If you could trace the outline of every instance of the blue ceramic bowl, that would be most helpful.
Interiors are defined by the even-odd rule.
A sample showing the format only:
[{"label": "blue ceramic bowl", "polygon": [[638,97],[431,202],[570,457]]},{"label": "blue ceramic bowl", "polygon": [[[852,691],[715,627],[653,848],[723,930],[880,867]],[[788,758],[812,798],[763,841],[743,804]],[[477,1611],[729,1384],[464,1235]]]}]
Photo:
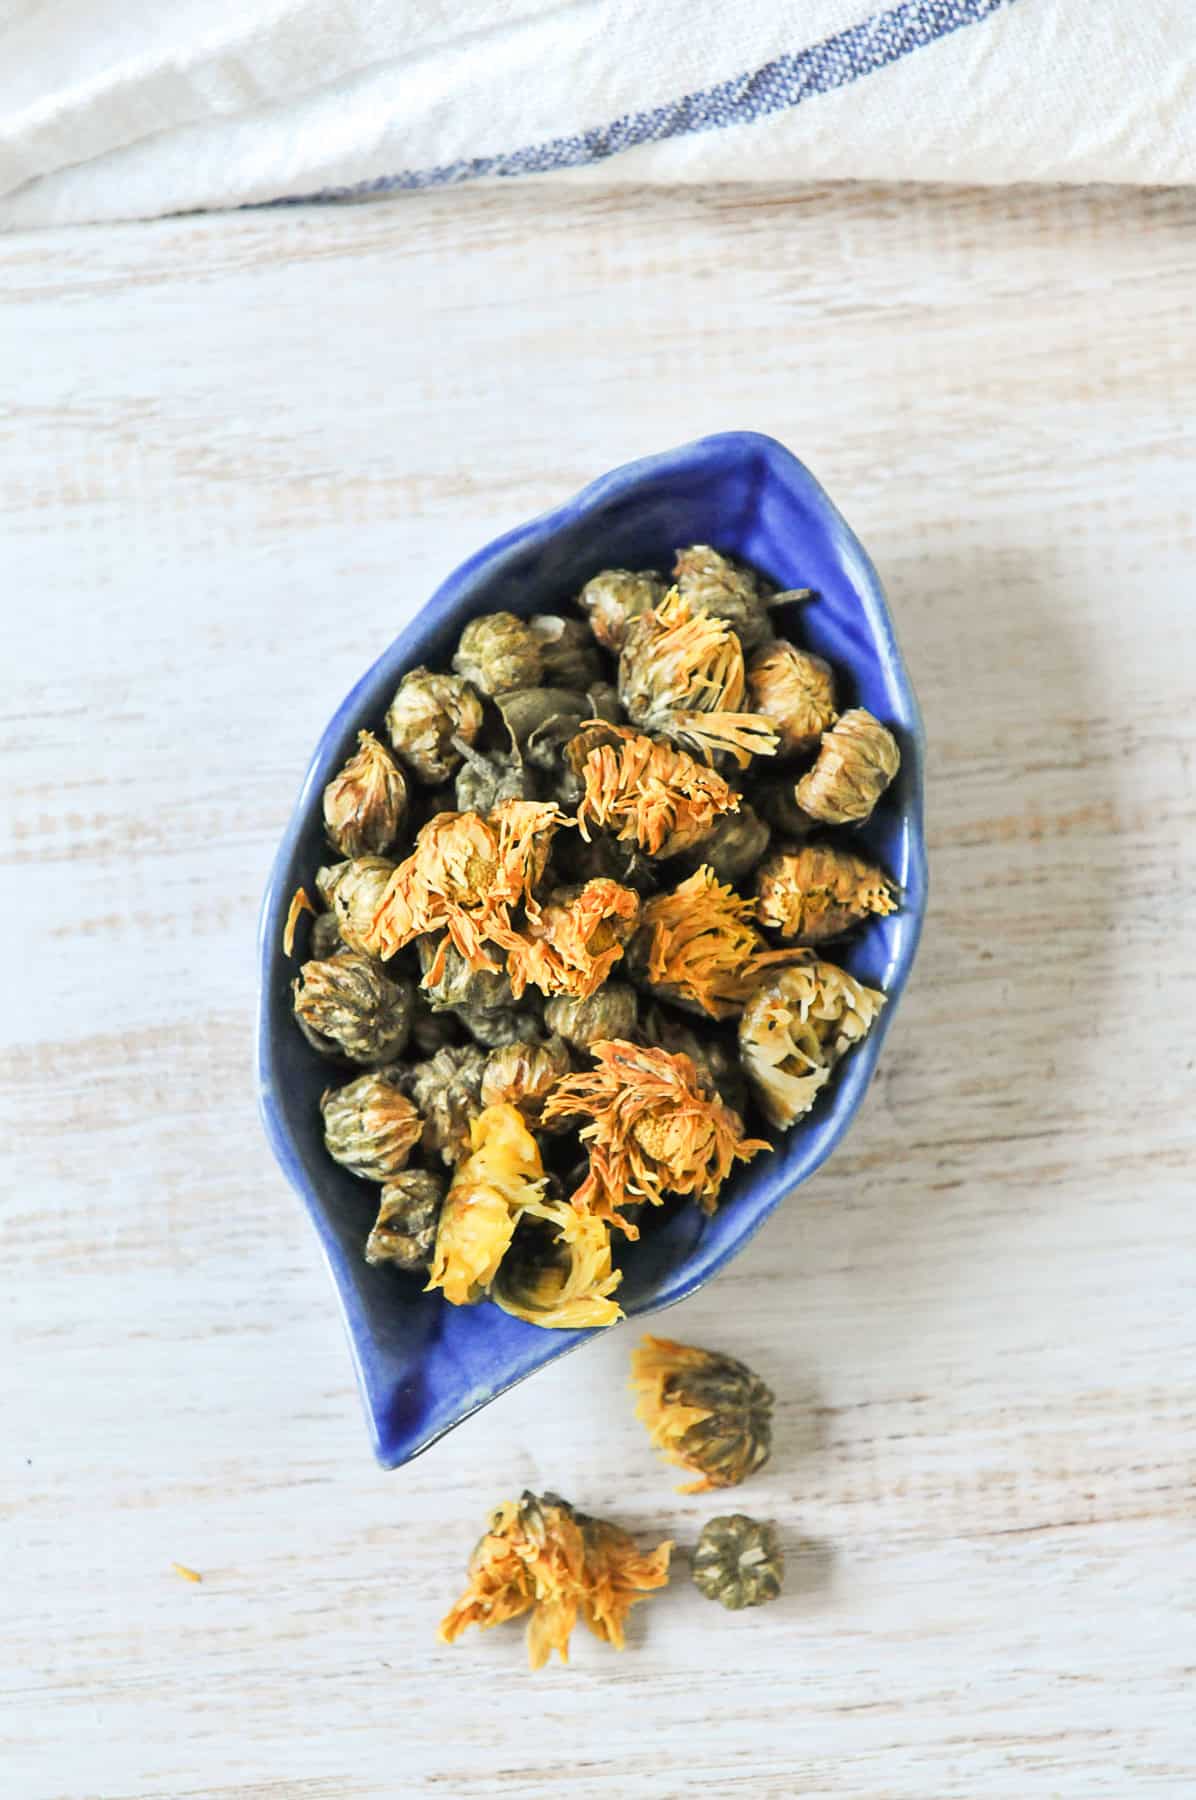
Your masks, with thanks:
[{"label": "blue ceramic bowl", "polygon": [[669,567],[676,546],[706,541],[749,562],[783,588],[809,586],[819,596],[794,621],[800,640],[833,662],[850,702],[865,706],[893,728],[902,746],[902,772],[859,839],[901,884],[905,900],[898,914],[871,922],[841,958],[856,976],[887,991],[890,1001],[868,1040],[846,1060],[810,1116],[730,1182],[714,1218],[680,1203],[661,1227],[627,1250],[620,1299],[628,1315],[643,1315],[681,1300],[716,1273],[832,1151],[861,1102],[914,957],[927,897],[922,815],[922,734],[917,704],[898,649],[879,580],[859,542],[814,477],[776,441],[753,433],[726,433],[632,463],[601,477],[564,504],[498,539],[462,563],[344,700],[316,749],[272,870],[261,914],[258,1055],[261,1112],[275,1154],[310,1214],[338,1291],[377,1458],[386,1467],[399,1466],[509,1387],[593,1335],[589,1331],[553,1332],[516,1320],[489,1303],[458,1309],[423,1291],[418,1278],[364,1263],[361,1247],[374,1217],[377,1190],[356,1181],[331,1161],[323,1148],[318,1100],[330,1073],[292,1023],[289,989],[295,970],[279,947],[290,895],[325,859],[321,790],[353,748],[359,727],[378,727],[401,675],[416,663],[445,664],[465,623],[483,611],[553,611],[602,566]]}]

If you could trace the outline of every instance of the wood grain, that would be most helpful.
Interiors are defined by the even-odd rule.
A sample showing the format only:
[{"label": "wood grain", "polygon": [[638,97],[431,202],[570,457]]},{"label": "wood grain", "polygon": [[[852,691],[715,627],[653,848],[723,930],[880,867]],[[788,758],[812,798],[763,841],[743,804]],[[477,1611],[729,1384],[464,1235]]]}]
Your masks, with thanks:
[{"label": "wood grain", "polygon": [[[0,1759],[17,1800],[374,1800],[395,1795],[907,1800],[1192,1794],[1194,1451],[1194,805],[1192,197],[1179,193],[846,190],[448,194],[342,211],[296,210],[12,239],[0,244],[4,830],[7,977],[2,1029],[6,1321]],[[257,1128],[250,1068],[255,906],[311,744],[350,682],[463,553],[617,461],[726,426],[772,431],[805,457],[845,508],[881,567],[927,717],[933,898],[921,961],[867,1105],[848,1142],[723,1277],[670,1316],[669,1331],[744,1355],[782,1396],[774,1460],[737,1502],[781,1524],[792,1570],[783,1601],[755,1615],[717,1617],[684,1580],[636,1618],[625,1658],[579,1640],[573,1666],[526,1681],[518,1629],[442,1648],[434,1634],[488,1506],[523,1485],[549,1484],[635,1528],[693,1539],[718,1497],[678,1498],[630,1415],[625,1330],[544,1372],[395,1476],[373,1469],[316,1246]]]}]

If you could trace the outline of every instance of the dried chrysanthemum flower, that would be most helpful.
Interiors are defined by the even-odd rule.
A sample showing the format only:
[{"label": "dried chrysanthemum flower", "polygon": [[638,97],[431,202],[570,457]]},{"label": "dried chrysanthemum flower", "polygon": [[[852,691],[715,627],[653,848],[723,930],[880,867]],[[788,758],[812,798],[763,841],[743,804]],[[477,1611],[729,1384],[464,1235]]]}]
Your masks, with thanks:
[{"label": "dried chrysanthemum flower", "polygon": [[770,828],[751,806],[742,801],[738,812],[724,814],[716,822],[711,831],[689,855],[688,860],[695,866],[707,865],[721,882],[735,883],[755,867],[767,850],[771,837]]},{"label": "dried chrysanthemum flower", "polygon": [[430,1268],[445,1189],[444,1179],[428,1171],[406,1169],[383,1187],[378,1215],[365,1245],[365,1260],[374,1265],[389,1263],[409,1271]]},{"label": "dried chrysanthemum flower", "polygon": [[548,1000],[544,1008],[545,1025],[552,1032],[558,1034],[576,1049],[587,1049],[600,1040],[632,1037],[636,1027],[638,1003],[635,989],[627,983],[609,981],[592,996],[582,999],[562,995]]},{"label": "dried chrysanthemum flower", "polygon": [[560,1036],[554,1035],[544,1044],[521,1039],[494,1051],[486,1065],[481,1084],[481,1098],[484,1106],[511,1104],[516,1106],[531,1126],[539,1126],[545,1099],[559,1078],[570,1071],[572,1065],[568,1046]]},{"label": "dried chrysanthemum flower", "polygon": [[753,922],[756,904],[715,880],[712,871],[704,865],[672,891],[649,900],[643,908],[641,927],[632,947],[631,966],[655,992],[679,1006],[721,1020],[738,1014],[768,969],[804,957],[799,950],[772,951]]},{"label": "dried chrysanthemum flower", "polygon": [[694,610],[723,621],[735,631],[745,649],[752,649],[770,634],[768,607],[754,572],[737,564],[708,545],[695,544],[678,551],[673,572],[678,589]]},{"label": "dried chrysanthemum flower", "polygon": [[537,790],[534,773],[520,758],[511,755],[485,754],[477,751],[458,738],[454,743],[464,759],[455,779],[454,792],[456,810],[488,813],[505,800],[534,798]]},{"label": "dried chrysanthemum flower", "polygon": [[867,819],[900,768],[900,750],[891,732],[864,708],[855,708],[843,714],[833,728],[823,736],[816,762],[795,787],[797,803],[807,814],[827,824],[860,823]]},{"label": "dried chrysanthemum flower", "polygon": [[730,754],[741,767],[746,767],[752,755],[772,755],[779,739],[769,719],[742,709],[746,690],[743,648],[734,631],[719,618],[695,610],[675,589],[655,608],[639,617],[628,630],[619,665],[619,696],[629,717],[645,731],[661,734],[710,761],[720,752]]},{"label": "dried chrysanthemum flower", "polygon": [[603,667],[587,624],[580,619],[550,614],[532,616],[529,623],[540,644],[542,660],[542,678],[547,684],[566,689],[584,690],[602,679]]},{"label": "dried chrysanthemum flower", "polygon": [[513,931],[506,941],[508,976],[517,999],[531,983],[545,995],[566,994],[585,999],[597,991],[624,954],[624,946],[638,922],[641,901],[634,890],[607,879],[595,879],[579,887],[556,889],[540,904],[536,917],[529,916],[522,931]]},{"label": "dried chrysanthemum flower", "polygon": [[621,650],[631,622],[656,605],[666,592],[666,582],[652,573],[608,568],[593,577],[578,595],[578,605],[589,617],[590,629],[599,644],[616,654]]},{"label": "dried chrysanthemum flower", "polygon": [[774,1395],[746,1365],[732,1357],[648,1335],[632,1353],[632,1384],[638,1395],[637,1417],[645,1424],[657,1449],[675,1466],[698,1473],[700,1479],[677,1489],[684,1494],[737,1485],[766,1464],[770,1453]]},{"label": "dried chrysanthemum flower", "polygon": [[325,905],[335,920],[340,937],[352,949],[369,952],[375,916],[397,867],[393,861],[379,856],[363,856],[321,868],[316,874],[316,884]]},{"label": "dried chrysanthemum flower", "polygon": [[835,680],[830,664],[819,656],[800,649],[786,640],[778,639],[762,645],[750,658],[747,669],[747,682],[752,708],[771,722],[780,740],[779,755],[796,756],[810,754],[837,718]]},{"label": "dried chrysanthemum flower", "polygon": [[295,936],[299,920],[304,912],[316,916],[316,911],[304,887],[299,886],[293,894],[284,923],[282,945],[284,956],[293,955]]},{"label": "dried chrysanthemum flower", "polygon": [[454,737],[473,745],[482,729],[484,714],[481,700],[470,684],[456,675],[435,673],[422,667],[410,671],[401,681],[386,716],[386,728],[395,752],[423,783],[433,785],[448,780],[460,764],[460,753],[453,744]]},{"label": "dried chrysanthemum flower", "polygon": [[326,1090],[321,1099],[326,1148],[335,1160],[360,1179],[386,1183],[401,1174],[423,1131],[423,1122],[415,1107],[398,1086],[394,1070],[385,1070],[361,1076],[341,1088]]},{"label": "dried chrysanthemum flower", "polygon": [[445,1164],[453,1165],[468,1147],[472,1122],[481,1111],[480,1086],[487,1059],[486,1052],[473,1045],[445,1045],[425,1062],[414,1066],[405,1080],[424,1119],[422,1146],[427,1154],[439,1153]]},{"label": "dried chrysanthemum flower", "polygon": [[667,1007],[654,1002],[645,1009],[638,1037],[642,1042],[656,1046],[674,1055],[683,1053],[692,1060],[699,1072],[728,1107],[744,1117],[748,1098],[747,1083],[733,1042],[726,1042],[721,1033],[708,1027],[699,1032],[690,1022],[669,1011]]},{"label": "dried chrysanthemum flower", "polygon": [[849,1050],[866,1036],[886,1001],[883,993],[863,986],[838,966],[816,959],[781,971],[762,983],[745,1008],[739,1027],[740,1056],[761,1108],[772,1124],[785,1129],[808,1111],[836,1065]]},{"label": "dried chrysanthemum flower", "polygon": [[323,809],[326,832],[332,845],[344,857],[352,858],[367,854],[383,854],[392,847],[406,816],[408,797],[407,781],[387,750],[371,732],[358,732],[358,748],[323,791]]},{"label": "dried chrysanthemum flower", "polygon": [[[468,1006],[491,1010],[514,1007],[515,1002],[510,983],[503,968],[473,969],[450,940],[422,935],[415,944],[423,974],[420,990],[434,1010],[440,1010]],[[434,980],[431,973],[435,967],[437,972]]]},{"label": "dried chrysanthemum flower", "polygon": [[764,1604],[780,1596],[784,1572],[784,1557],[774,1525],[740,1513],[714,1517],[704,1525],[691,1562],[692,1579],[704,1596],[733,1611]]},{"label": "dried chrysanthemum flower", "polygon": [[342,1056],[365,1067],[377,1067],[394,1060],[404,1049],[410,1033],[413,1010],[413,985],[404,978],[393,980],[368,956],[346,949],[326,961],[306,961],[292,987],[294,1015],[305,1038],[321,1055]]},{"label": "dried chrysanthemum flower", "polygon": [[527,1641],[531,1669],[543,1667],[555,1649],[564,1663],[568,1660],[569,1639],[578,1614],[599,1639],[621,1649],[624,1644],[624,1623],[631,1606],[650,1592],[667,1585],[671,1542],[662,1542],[653,1552],[642,1553],[627,1532],[579,1513],[553,1493],[538,1496],[526,1491],[519,1502],[506,1502],[492,1513],[488,1529],[470,1557],[467,1590],[441,1623],[440,1640],[450,1644],[470,1625],[485,1629],[530,1612]]},{"label": "dried chrysanthemum flower", "polygon": [[539,638],[528,622],[509,612],[500,611],[472,620],[463,630],[453,661],[454,670],[483,694],[491,696],[517,689],[537,686],[543,675],[543,657]]},{"label": "dried chrysanthemum flower", "polygon": [[543,1203],[546,1183],[539,1147],[516,1107],[502,1103],[481,1110],[471,1125],[469,1154],[458,1164],[441,1212],[428,1289],[439,1289],[452,1305],[474,1304],[492,1284],[522,1213]]},{"label": "dried chrysanthemum flower", "polygon": [[662,1205],[667,1193],[694,1197],[704,1211],[713,1212],[721,1188],[736,1159],[746,1161],[769,1145],[743,1136],[743,1120],[718,1098],[688,1057],[617,1040],[596,1042],[590,1050],[598,1066],[591,1071],[562,1078],[544,1106],[545,1124],[559,1118],[584,1120],[579,1135],[590,1151],[590,1173],[572,1196],[572,1204],[618,1223],[631,1237],[639,1233],[619,1212],[623,1201],[643,1200]]},{"label": "dried chrysanthemum flower", "polygon": [[621,1271],[612,1269],[609,1225],[560,1201],[547,1203],[543,1211],[552,1215],[546,1223],[537,1214],[538,1237],[549,1237],[536,1254],[521,1253],[518,1238],[504,1259],[493,1284],[492,1297],[502,1310],[544,1329],[605,1328],[624,1316],[613,1295],[622,1280]]},{"label": "dried chrysanthemum flower", "polygon": [[[739,810],[740,798],[716,772],[701,765],[685,752],[640,735],[626,733],[614,744],[601,742],[587,752],[583,766],[584,793],[576,815],[583,837],[589,837],[591,826],[608,827],[622,840],[636,842],[651,855],[671,856],[698,844],[721,814]],[[601,729],[610,732],[618,728],[605,726]]]},{"label": "dried chrysanthemum flower", "polygon": [[839,935],[870,915],[884,916],[896,911],[897,904],[892,883],[880,868],[853,853],[828,844],[812,843],[772,856],[757,869],[757,915],[763,924],[808,945]]}]

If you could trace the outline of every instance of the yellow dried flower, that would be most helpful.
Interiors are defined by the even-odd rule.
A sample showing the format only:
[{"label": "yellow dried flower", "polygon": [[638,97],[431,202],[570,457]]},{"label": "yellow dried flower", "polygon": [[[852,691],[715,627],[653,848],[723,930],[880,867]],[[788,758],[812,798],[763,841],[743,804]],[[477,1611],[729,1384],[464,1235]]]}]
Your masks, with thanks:
[{"label": "yellow dried flower", "polygon": [[768,968],[805,958],[801,950],[771,951],[753,922],[755,902],[737,895],[731,887],[719,883],[710,869],[704,865],[671,892],[652,899],[643,908],[641,929],[633,946],[633,961],[652,990],[679,1006],[720,1019],[731,1018],[741,1010]]},{"label": "yellow dried flower", "polygon": [[323,812],[328,839],[342,856],[351,858],[367,854],[383,854],[395,841],[407,811],[408,791],[405,777],[383,745],[368,730],[358,733],[358,749],[323,791]]},{"label": "yellow dried flower", "polygon": [[779,639],[765,644],[753,654],[747,669],[747,684],[753,709],[772,723],[780,740],[779,753],[786,756],[806,755],[817,747],[820,737],[837,719],[835,684],[832,667],[822,658]]},{"label": "yellow dried flower", "polygon": [[852,853],[832,845],[810,844],[771,856],[757,869],[757,914],[763,924],[809,945],[840,934],[870,915],[885,916],[898,909],[893,887],[881,868]]},{"label": "yellow dried flower", "polygon": [[649,1430],[654,1444],[673,1465],[699,1473],[700,1479],[677,1489],[684,1494],[737,1485],[765,1464],[770,1453],[773,1393],[745,1364],[728,1356],[648,1335],[632,1353],[632,1384],[638,1394],[637,1415]]},{"label": "yellow dried flower", "polygon": [[796,786],[796,800],[805,813],[827,824],[860,823],[867,819],[900,768],[900,750],[891,732],[864,708],[856,708],[844,713],[822,739],[817,760]]},{"label": "yellow dried flower", "polygon": [[[621,733],[618,744],[600,743],[586,753],[583,766],[584,793],[576,814],[582,836],[588,839],[590,826],[608,827],[622,840],[634,840],[651,855],[670,856],[698,844],[721,814],[739,810],[739,797],[717,773],[701,765],[686,753],[641,735]],[[618,728],[603,726],[602,731],[613,732]]]},{"label": "yellow dried flower", "polygon": [[506,941],[508,977],[517,1000],[531,983],[547,996],[563,994],[588,999],[603,985],[615,964],[623,958],[625,943],[639,919],[640,897],[635,891],[603,877],[574,888],[558,890],[543,903],[536,918],[529,917],[524,935],[514,931]]},{"label": "yellow dried flower", "polygon": [[716,751],[730,754],[742,769],[753,755],[775,754],[779,736],[765,716],[741,710],[746,691],[743,648],[733,629],[717,616],[694,610],[675,588],[658,606],[634,621],[626,637],[619,668],[619,696],[630,718],[647,731],[657,732],[712,761]]},{"label": "yellow dried flower", "polygon": [[626,1531],[579,1513],[553,1493],[538,1496],[526,1491],[518,1502],[505,1502],[492,1513],[487,1531],[470,1557],[467,1590],[441,1623],[439,1638],[449,1644],[471,1625],[485,1629],[530,1612],[527,1642],[531,1669],[543,1667],[554,1649],[566,1663],[570,1636],[578,1614],[600,1640],[624,1648],[624,1623],[631,1606],[650,1592],[667,1584],[671,1542],[662,1542],[653,1552],[642,1553]]},{"label": "yellow dried flower", "polygon": [[546,1102],[543,1115],[546,1125],[559,1118],[586,1118],[579,1135],[589,1150],[589,1173],[573,1195],[572,1204],[618,1224],[631,1237],[639,1236],[636,1227],[620,1214],[619,1207],[642,1200],[662,1205],[667,1193],[695,1197],[704,1211],[714,1211],[720,1190],[736,1159],[747,1161],[769,1144],[745,1138],[742,1118],[721,1102],[689,1057],[614,1039],[590,1046],[598,1068],[563,1078]]},{"label": "yellow dried flower", "polygon": [[557,1329],[602,1328],[617,1322],[623,1315],[617,1302],[611,1297],[621,1283],[621,1271],[612,1270],[609,1225],[588,1213],[581,1213],[567,1203],[550,1201],[529,1210],[555,1228],[555,1238],[548,1253],[534,1258],[518,1256],[518,1245],[504,1260],[495,1280],[491,1296],[503,1310],[539,1327]]},{"label": "yellow dried flower", "polygon": [[770,1122],[784,1130],[809,1110],[835,1065],[867,1034],[883,1006],[887,996],[860,983],[836,965],[816,960],[787,969],[762,983],[745,1008],[739,1027],[740,1057],[760,1105]]},{"label": "yellow dried flower", "polygon": [[441,1211],[428,1289],[440,1289],[452,1305],[474,1304],[492,1283],[523,1211],[538,1206],[544,1196],[545,1178],[539,1148],[518,1110],[510,1104],[487,1106],[471,1123],[470,1154],[459,1164]]}]

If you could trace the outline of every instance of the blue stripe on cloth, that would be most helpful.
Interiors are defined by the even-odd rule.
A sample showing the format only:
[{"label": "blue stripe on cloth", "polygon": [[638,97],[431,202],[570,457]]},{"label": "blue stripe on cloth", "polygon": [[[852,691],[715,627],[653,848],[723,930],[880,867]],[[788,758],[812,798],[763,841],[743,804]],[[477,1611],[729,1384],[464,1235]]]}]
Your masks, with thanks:
[{"label": "blue stripe on cloth", "polygon": [[803,49],[782,55],[755,69],[642,112],[626,114],[602,126],[517,149],[372,179],[296,198],[293,202],[349,199],[387,191],[432,188],[492,177],[518,177],[592,164],[647,143],[749,123],[779,111],[795,108],[813,96],[840,88],[893,63],[959,29],[980,22],[1016,0],[905,0],[898,5]]}]

